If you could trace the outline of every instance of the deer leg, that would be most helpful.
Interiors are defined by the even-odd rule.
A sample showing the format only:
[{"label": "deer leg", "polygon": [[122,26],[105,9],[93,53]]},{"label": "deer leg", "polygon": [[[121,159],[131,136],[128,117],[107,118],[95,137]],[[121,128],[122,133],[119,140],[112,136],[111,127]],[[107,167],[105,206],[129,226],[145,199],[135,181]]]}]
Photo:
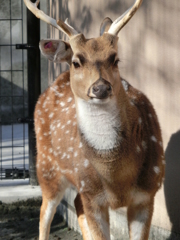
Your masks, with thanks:
[{"label": "deer leg", "polygon": [[61,184],[59,185],[54,185],[54,189],[53,186],[53,184],[50,185],[50,184],[43,185],[41,186],[42,190],[42,199],[43,199],[40,212],[40,219],[39,236],[39,240],[47,240],[49,239],[49,235],[51,223],[53,219],[57,207],[61,200],[68,185],[68,182],[62,180]]},{"label": "deer leg", "polygon": [[82,203],[80,194],[77,194],[77,195],[74,201],[75,206],[76,210],[76,213],[78,218],[78,222],[81,229],[82,235],[84,240],[92,240],[92,236],[89,229],[86,218],[83,207],[83,204]]},{"label": "deer leg", "polygon": [[109,216],[108,207],[103,207],[96,204],[94,204],[93,200],[89,199],[88,198],[81,195],[81,197],[77,196],[76,200],[76,209],[78,216],[78,221],[80,224],[81,229],[84,234],[83,239],[87,240],[91,239],[96,240],[110,240],[110,233],[109,220]]},{"label": "deer leg", "polygon": [[151,202],[144,204],[134,204],[132,203],[128,208],[128,222],[129,230],[130,240],[148,240],[149,233],[152,216],[153,210],[153,199]]},{"label": "deer leg", "polygon": [[53,199],[48,199],[44,196],[43,195],[43,200],[40,212],[40,225],[39,232],[40,230],[39,236],[39,240],[48,240],[49,238],[50,226],[53,219],[54,215],[56,211],[56,209],[61,199],[60,195],[58,195]]}]

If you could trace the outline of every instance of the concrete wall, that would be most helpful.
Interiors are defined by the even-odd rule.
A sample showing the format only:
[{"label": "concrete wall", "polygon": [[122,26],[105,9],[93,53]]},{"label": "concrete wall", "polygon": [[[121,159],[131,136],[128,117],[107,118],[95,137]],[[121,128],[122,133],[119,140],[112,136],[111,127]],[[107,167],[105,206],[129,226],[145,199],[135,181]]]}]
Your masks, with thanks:
[{"label": "concrete wall", "polygon": [[[164,231],[172,231],[180,234],[180,173],[180,150],[179,146],[180,140],[180,122],[179,118],[180,114],[180,84],[179,80],[180,72],[180,58],[179,49],[180,35],[179,0],[175,0],[171,1],[167,0],[160,1],[154,0],[145,0],[138,12],[119,35],[119,54],[121,61],[119,68],[121,75],[126,79],[134,86],[144,92],[152,102],[156,110],[161,125],[167,164],[166,167],[166,175],[164,184],[162,188],[157,194],[155,200],[155,205],[152,225],[159,229],[164,229]],[[86,37],[95,37],[99,35],[99,27],[104,17],[109,16],[114,20],[128,8],[132,4],[133,0],[114,0],[108,1],[98,0],[77,0],[61,1],[49,0],[50,12],[55,18],[59,17],[64,20],[68,17],[71,23],[79,32],[83,32]],[[49,63],[49,74],[51,82],[65,67]],[[59,38],[59,35],[63,37],[59,32],[50,28],[49,33],[52,38]],[[160,233],[162,237],[153,239],[167,239],[167,234]],[[175,235],[171,235],[169,239],[176,239]]]}]

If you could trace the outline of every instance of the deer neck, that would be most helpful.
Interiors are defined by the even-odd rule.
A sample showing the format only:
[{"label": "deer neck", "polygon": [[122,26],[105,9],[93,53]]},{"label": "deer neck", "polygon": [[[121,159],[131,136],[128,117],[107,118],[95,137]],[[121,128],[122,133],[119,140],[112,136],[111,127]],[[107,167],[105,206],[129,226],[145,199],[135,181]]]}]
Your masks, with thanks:
[{"label": "deer neck", "polygon": [[78,121],[79,128],[80,132],[83,136],[88,145],[96,150],[101,151],[106,150],[104,151],[111,150],[117,147],[120,141],[120,137],[119,133],[121,128],[121,124],[120,111],[117,106],[116,99],[112,99],[112,100],[106,103],[98,104],[86,101],[80,98],[76,98],[76,106]]}]

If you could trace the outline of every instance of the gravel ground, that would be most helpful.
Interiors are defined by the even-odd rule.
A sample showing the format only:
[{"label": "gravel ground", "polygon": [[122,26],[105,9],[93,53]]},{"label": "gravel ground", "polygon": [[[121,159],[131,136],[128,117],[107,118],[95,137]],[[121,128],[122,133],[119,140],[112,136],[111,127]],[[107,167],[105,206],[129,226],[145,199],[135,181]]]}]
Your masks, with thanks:
[{"label": "gravel ground", "polygon": [[[0,240],[19,240],[23,239],[28,240],[38,240],[39,224],[39,215],[41,203],[41,198],[36,199],[29,199],[25,201],[21,201],[11,204],[7,204],[0,202]],[[63,220],[58,214],[56,214],[51,225],[51,231],[49,239],[52,240],[62,240],[60,239],[69,240],[83,240],[80,234],[67,227],[66,223]]]}]

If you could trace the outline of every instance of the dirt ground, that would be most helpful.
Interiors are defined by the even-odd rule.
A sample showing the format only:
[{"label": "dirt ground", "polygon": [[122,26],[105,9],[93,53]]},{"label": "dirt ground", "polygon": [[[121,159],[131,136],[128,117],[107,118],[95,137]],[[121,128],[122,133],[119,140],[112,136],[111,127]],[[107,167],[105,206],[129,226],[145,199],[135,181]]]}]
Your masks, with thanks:
[{"label": "dirt ground", "polygon": [[[28,240],[38,240],[39,224],[39,217],[41,202],[41,198],[36,199],[30,199],[26,201],[21,201],[11,204],[7,204],[0,202],[0,240],[19,240],[23,239]],[[58,214],[56,214],[51,225],[51,230],[49,240],[60,240],[62,239],[67,240],[83,240],[80,234],[67,227],[66,223],[63,220]]]}]

